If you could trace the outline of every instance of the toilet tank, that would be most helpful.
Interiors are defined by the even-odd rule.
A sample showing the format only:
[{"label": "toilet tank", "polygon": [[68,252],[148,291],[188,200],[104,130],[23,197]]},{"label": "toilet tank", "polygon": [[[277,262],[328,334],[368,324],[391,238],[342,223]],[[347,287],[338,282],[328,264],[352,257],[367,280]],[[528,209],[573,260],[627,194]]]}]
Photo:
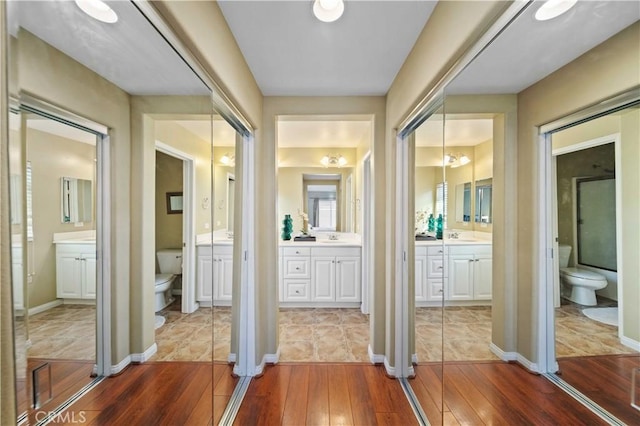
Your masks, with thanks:
[{"label": "toilet tank", "polygon": [[182,249],[164,249],[157,252],[157,258],[158,260],[160,273],[167,274],[182,274]]},{"label": "toilet tank", "polygon": [[562,268],[568,267],[572,247],[568,245],[559,245],[559,267]]}]

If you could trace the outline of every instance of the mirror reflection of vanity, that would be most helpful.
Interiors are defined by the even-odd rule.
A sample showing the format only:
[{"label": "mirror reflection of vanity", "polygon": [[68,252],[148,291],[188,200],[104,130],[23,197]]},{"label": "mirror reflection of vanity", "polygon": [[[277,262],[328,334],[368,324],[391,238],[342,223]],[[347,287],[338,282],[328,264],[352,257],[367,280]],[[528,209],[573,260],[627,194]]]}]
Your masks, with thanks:
[{"label": "mirror reflection of vanity", "polygon": [[487,224],[492,222],[492,181],[491,177],[486,179],[475,181],[475,222]]},{"label": "mirror reflection of vanity", "polygon": [[66,177],[61,177],[61,197],[62,223],[92,222],[92,217],[93,204],[92,189],[93,184],[91,180]]},{"label": "mirror reflection of vanity", "polygon": [[461,184],[456,185],[456,207],[455,214],[456,222],[471,222],[471,182],[466,182]]}]

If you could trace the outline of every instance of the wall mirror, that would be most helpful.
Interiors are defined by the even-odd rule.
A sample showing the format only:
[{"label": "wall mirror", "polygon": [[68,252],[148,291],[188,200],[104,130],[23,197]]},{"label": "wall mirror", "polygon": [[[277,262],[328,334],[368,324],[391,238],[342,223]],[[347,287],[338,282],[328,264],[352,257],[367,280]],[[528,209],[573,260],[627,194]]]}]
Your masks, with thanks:
[{"label": "wall mirror", "polygon": [[91,222],[94,201],[93,196],[93,183],[91,180],[66,177],[61,177],[61,195],[62,217],[62,223]]},{"label": "wall mirror", "polygon": [[456,185],[456,192],[455,213],[456,221],[457,223],[464,222],[471,222],[471,182],[467,182],[460,184]]},{"label": "wall mirror", "polygon": [[483,179],[475,182],[475,222],[487,224],[492,222],[492,179]]},{"label": "wall mirror", "polygon": [[166,198],[167,214],[183,214],[183,192],[166,192]]},{"label": "wall mirror", "polygon": [[313,230],[320,231],[336,231],[341,228],[340,213],[341,201],[340,197],[341,175],[331,174],[319,174],[315,175],[303,175],[303,186],[305,205],[304,211],[308,216],[309,225]]}]

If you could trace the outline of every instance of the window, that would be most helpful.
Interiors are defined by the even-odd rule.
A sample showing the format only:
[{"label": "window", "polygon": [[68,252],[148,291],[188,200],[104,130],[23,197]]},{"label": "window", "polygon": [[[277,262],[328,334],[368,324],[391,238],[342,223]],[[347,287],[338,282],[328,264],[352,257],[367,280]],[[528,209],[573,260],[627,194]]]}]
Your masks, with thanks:
[{"label": "window", "polygon": [[339,200],[340,196],[340,175],[303,175],[305,203],[305,211],[308,215],[310,227],[317,231],[339,231],[340,227],[340,204]]},{"label": "window", "polygon": [[448,200],[448,196],[447,181],[442,183],[438,183],[436,187],[436,196],[435,215],[436,220],[441,213],[443,217],[443,228],[447,230],[447,216],[446,211]]}]

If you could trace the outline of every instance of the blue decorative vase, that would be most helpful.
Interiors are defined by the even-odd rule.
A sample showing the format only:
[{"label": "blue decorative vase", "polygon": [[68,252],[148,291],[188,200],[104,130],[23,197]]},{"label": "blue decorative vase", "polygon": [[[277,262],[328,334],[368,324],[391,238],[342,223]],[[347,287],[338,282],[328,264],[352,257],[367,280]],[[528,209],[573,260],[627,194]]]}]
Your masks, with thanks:
[{"label": "blue decorative vase", "polygon": [[438,239],[442,239],[443,237],[443,218],[442,214],[440,214],[437,220],[436,229],[436,238]]},{"label": "blue decorative vase", "polygon": [[435,230],[435,219],[433,216],[433,214],[430,214],[428,219],[428,223],[427,232],[434,232]]},{"label": "blue decorative vase", "polygon": [[283,225],[282,232],[281,236],[283,240],[291,240],[291,236],[293,231],[293,222],[291,217],[288,213],[285,217],[283,221]]}]

